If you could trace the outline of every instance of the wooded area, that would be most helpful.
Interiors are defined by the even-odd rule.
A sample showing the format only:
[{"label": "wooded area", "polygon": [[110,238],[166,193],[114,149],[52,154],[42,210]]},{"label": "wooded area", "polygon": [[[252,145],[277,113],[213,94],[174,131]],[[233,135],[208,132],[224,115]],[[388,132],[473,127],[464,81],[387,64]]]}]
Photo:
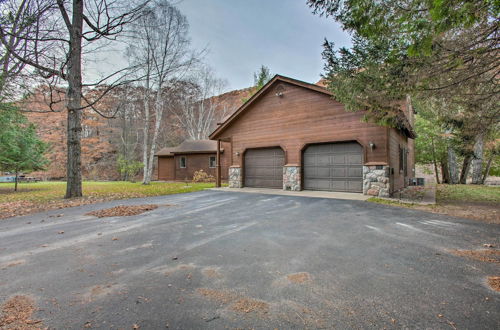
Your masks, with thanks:
[{"label": "wooded area", "polygon": [[[227,84],[205,62],[206,50],[191,47],[187,18],[169,0],[94,0],[7,0],[0,3],[0,101],[4,110],[16,108],[35,124],[37,133],[49,150],[36,166],[25,166],[17,171],[46,170],[35,174],[45,178],[68,180],[66,197],[82,196],[81,178],[134,180],[141,173],[143,183],[148,184],[153,177],[154,156],[159,147],[174,146],[186,139],[204,139],[223,120],[269,80],[271,71],[263,65],[255,75],[255,87],[221,94]],[[438,183],[483,183],[489,174],[499,175],[500,170],[498,62],[499,7],[496,2],[486,1],[446,0],[372,1],[308,0],[313,13],[334,18],[352,35],[352,48],[338,48],[326,40],[324,46],[325,72],[323,82],[349,111],[365,111],[367,120],[374,120],[381,124],[397,127],[401,123],[399,102],[409,96],[416,111],[417,163],[433,167]],[[1,170],[12,171],[5,161]],[[23,130],[33,129],[31,125],[24,124]],[[97,62],[109,63],[105,68]]]},{"label": "wooded area", "polygon": [[[220,95],[225,84],[204,61],[205,50],[195,50],[190,46],[187,18],[167,0],[143,1],[123,1],[103,0],[89,2],[81,0],[67,1],[57,0],[10,0],[1,3],[2,13],[0,35],[2,45],[0,98],[2,103],[16,107],[37,125],[39,136],[50,145],[48,170],[37,174],[53,179],[66,179],[68,183],[66,197],[81,197],[82,173],[86,178],[101,179],[133,179],[142,168],[144,185],[152,180],[154,159],[158,146],[176,145],[186,138],[197,139],[206,138],[217,122],[240,105],[247,91],[236,92],[237,96]],[[120,68],[113,64],[111,72],[100,72],[97,76],[84,72],[82,66],[103,55],[109,56],[112,49],[118,49],[114,55],[129,59]]]},{"label": "wooded area", "polygon": [[375,2],[367,0],[344,1],[338,0],[308,0],[309,4],[316,14],[332,17],[351,33],[353,46],[349,48],[336,48],[333,43],[325,40],[323,56],[325,60],[325,81],[336,97],[352,111],[365,110],[368,117],[392,126],[398,126],[398,101],[410,95],[417,113],[416,132],[416,157],[419,164],[431,164],[434,169],[438,183],[465,184],[469,175],[471,183],[482,184],[489,173],[498,175],[500,160],[499,123],[500,116],[498,79],[500,71],[500,63],[498,59],[499,41],[500,8],[497,1],[438,0],[410,0],[406,1],[388,0]]}]

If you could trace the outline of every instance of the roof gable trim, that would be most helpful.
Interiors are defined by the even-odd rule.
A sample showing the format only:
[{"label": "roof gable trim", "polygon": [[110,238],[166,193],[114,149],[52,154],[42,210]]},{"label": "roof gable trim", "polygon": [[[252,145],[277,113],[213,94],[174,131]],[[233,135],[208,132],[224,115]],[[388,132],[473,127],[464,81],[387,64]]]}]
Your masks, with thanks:
[{"label": "roof gable trim", "polygon": [[235,120],[252,104],[272,86],[276,81],[281,81],[311,90],[331,96],[334,96],[330,91],[323,87],[291,78],[279,75],[275,75],[275,76],[246,102],[235,111],[232,115],[210,134],[209,139],[215,139],[219,135]]}]

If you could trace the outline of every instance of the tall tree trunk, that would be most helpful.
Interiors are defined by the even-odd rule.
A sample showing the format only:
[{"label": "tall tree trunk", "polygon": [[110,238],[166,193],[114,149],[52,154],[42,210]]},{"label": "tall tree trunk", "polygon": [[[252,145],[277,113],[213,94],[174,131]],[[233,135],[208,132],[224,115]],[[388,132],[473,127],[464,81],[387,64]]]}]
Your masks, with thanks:
[{"label": "tall tree trunk", "polygon": [[82,47],[83,3],[83,0],[73,0],[72,19],[72,25],[70,31],[70,51],[68,63],[68,68],[67,109],[67,121],[68,125],[67,130],[67,185],[65,198],[82,197],[81,153],[81,133],[82,129],[81,122],[81,111],[82,73],[81,63]]},{"label": "tall tree trunk", "polygon": [[144,183],[149,184],[151,180],[152,176],[154,160],[154,157],[156,149],[156,145],[161,125],[163,114],[163,103],[161,99],[162,97],[161,92],[162,94],[162,86],[160,85],[159,89],[156,95],[155,104],[155,122],[153,134],[150,147],[147,171],[147,176],[145,176]]},{"label": "tall tree trunk", "polygon": [[482,132],[476,136],[476,140],[474,146],[474,156],[472,160],[472,184],[481,184],[481,181],[483,173],[483,155],[484,137],[484,133]]},{"label": "tall tree trunk", "polygon": [[458,172],[456,154],[452,147],[448,145],[447,152],[448,160],[449,178],[450,184],[457,184],[459,179]]},{"label": "tall tree trunk", "polygon": [[434,168],[436,180],[436,183],[439,184],[441,183],[439,178],[439,174],[438,169],[436,156],[435,153],[434,140],[431,136],[432,157]]},{"label": "tall tree trunk", "polygon": [[492,162],[495,156],[495,153],[494,155],[493,151],[488,160],[484,174],[481,181],[481,184],[484,184],[489,174],[491,167]]},{"label": "tall tree trunk", "polygon": [[466,184],[466,182],[469,170],[472,157],[472,155],[468,154],[467,153],[464,158],[461,172],[459,182],[461,184]]},{"label": "tall tree trunk", "polygon": [[440,162],[441,164],[442,179],[442,183],[448,183],[450,182],[450,178],[447,161],[446,162],[446,157],[443,157]]},{"label": "tall tree trunk", "polygon": [[15,187],[14,191],[17,192],[18,188],[18,174],[19,174],[17,169],[16,168],[15,179]]},{"label": "tall tree trunk", "polygon": [[147,176],[148,170],[148,155],[149,137],[150,115],[150,95],[149,90],[150,86],[149,81],[149,72],[146,78],[146,90],[144,102],[144,107],[145,115],[143,129],[143,179],[142,184],[149,184],[148,175]]}]

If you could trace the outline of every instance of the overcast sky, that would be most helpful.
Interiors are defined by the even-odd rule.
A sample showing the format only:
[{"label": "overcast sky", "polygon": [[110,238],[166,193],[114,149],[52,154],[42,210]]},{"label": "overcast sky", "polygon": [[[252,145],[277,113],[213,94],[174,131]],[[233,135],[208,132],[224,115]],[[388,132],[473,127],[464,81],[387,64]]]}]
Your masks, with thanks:
[{"label": "overcast sky", "polygon": [[219,77],[228,80],[228,90],[248,87],[253,84],[253,74],[262,64],[268,66],[273,74],[280,74],[309,82],[317,82],[323,70],[323,61],[321,57],[322,45],[325,36],[339,46],[350,46],[349,37],[334,20],[313,15],[305,0],[183,0],[175,2],[189,22],[192,45],[199,50],[208,47],[209,52],[205,61],[214,68]]}]

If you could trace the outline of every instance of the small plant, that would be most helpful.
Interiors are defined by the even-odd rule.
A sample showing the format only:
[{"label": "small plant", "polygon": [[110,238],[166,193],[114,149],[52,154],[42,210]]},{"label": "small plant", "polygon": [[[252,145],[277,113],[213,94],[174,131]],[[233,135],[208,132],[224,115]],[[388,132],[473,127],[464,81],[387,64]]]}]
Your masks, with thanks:
[{"label": "small plant", "polygon": [[117,160],[118,170],[120,174],[123,181],[127,181],[134,182],[136,176],[139,172],[142,167],[143,167],[143,163],[133,160],[129,160],[124,157],[121,155],[119,155]]},{"label": "small plant", "polygon": [[211,175],[202,170],[198,170],[200,171],[195,171],[192,181],[195,182],[206,182],[204,183],[211,182],[215,182],[215,178]]}]

